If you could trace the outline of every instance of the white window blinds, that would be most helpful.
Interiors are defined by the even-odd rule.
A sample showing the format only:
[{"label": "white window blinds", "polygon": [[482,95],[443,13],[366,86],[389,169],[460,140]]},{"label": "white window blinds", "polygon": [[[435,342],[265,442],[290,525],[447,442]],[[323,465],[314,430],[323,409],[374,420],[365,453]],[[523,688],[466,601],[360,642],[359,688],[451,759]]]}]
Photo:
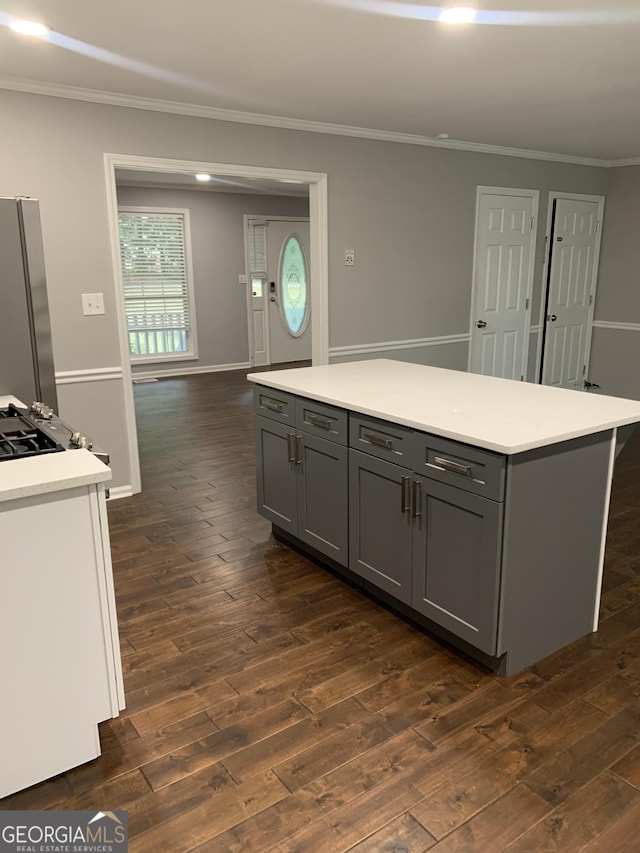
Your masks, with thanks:
[{"label": "white window blinds", "polygon": [[266,249],[266,230],[267,226],[264,221],[250,220],[248,229],[249,247],[250,272],[266,275],[267,266]]},{"label": "white window blinds", "polygon": [[131,356],[170,355],[189,351],[191,326],[189,288],[185,242],[185,217],[183,213],[146,211],[142,212],[119,211],[119,224],[121,258],[126,318]]}]

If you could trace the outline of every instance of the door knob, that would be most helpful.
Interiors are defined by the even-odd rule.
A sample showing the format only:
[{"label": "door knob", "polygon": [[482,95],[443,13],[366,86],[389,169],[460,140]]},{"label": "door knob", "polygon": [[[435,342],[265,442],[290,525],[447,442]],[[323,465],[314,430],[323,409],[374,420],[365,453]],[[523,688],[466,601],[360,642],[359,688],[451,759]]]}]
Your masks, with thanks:
[{"label": "door knob", "polygon": [[553,322],[554,322],[557,320],[557,316],[556,314],[552,314],[547,316],[547,320]]},{"label": "door knob", "polygon": [[483,320],[478,320],[476,323],[477,328],[485,328],[487,325],[487,323]]},{"label": "door knob", "polygon": [[271,296],[270,299],[270,301],[274,303],[276,302],[276,298],[275,296]]}]

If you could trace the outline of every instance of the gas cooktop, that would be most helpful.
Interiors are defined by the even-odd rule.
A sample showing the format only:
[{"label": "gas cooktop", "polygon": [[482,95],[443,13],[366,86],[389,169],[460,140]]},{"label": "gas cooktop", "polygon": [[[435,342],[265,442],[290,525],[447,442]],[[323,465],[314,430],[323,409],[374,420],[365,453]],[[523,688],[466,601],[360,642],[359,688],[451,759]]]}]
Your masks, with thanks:
[{"label": "gas cooktop", "polygon": [[47,434],[34,423],[25,412],[11,404],[6,408],[0,409],[0,461],[41,455],[65,450],[62,444]]}]

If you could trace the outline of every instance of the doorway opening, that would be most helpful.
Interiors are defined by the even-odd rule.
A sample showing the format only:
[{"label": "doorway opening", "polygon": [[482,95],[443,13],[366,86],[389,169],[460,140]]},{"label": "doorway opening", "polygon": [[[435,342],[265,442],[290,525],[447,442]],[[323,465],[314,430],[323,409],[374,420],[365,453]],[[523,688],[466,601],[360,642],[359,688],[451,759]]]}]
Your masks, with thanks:
[{"label": "doorway opening", "polygon": [[310,295],[313,308],[309,324],[312,364],[324,364],[328,362],[328,277],[327,218],[327,175],[322,173],[237,165],[163,159],[123,155],[105,154],[105,168],[112,254],[113,276],[123,382],[124,405],[126,420],[132,493],[141,492],[141,481],[130,355],[130,339],[128,330],[121,264],[116,176],[128,172],[186,174],[193,177],[197,174],[206,174],[231,184],[244,182],[255,186],[280,186],[291,183],[308,186],[309,208],[309,267]]}]

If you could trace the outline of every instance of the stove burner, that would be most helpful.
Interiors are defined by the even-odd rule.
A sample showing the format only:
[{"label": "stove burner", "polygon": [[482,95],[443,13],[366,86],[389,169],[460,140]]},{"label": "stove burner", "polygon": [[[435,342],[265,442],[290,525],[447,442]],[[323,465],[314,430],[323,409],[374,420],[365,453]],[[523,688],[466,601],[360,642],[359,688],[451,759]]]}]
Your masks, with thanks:
[{"label": "stove burner", "polygon": [[21,458],[62,451],[64,447],[41,430],[21,411],[11,404],[7,409],[0,409],[0,461],[5,461],[9,459]]}]

